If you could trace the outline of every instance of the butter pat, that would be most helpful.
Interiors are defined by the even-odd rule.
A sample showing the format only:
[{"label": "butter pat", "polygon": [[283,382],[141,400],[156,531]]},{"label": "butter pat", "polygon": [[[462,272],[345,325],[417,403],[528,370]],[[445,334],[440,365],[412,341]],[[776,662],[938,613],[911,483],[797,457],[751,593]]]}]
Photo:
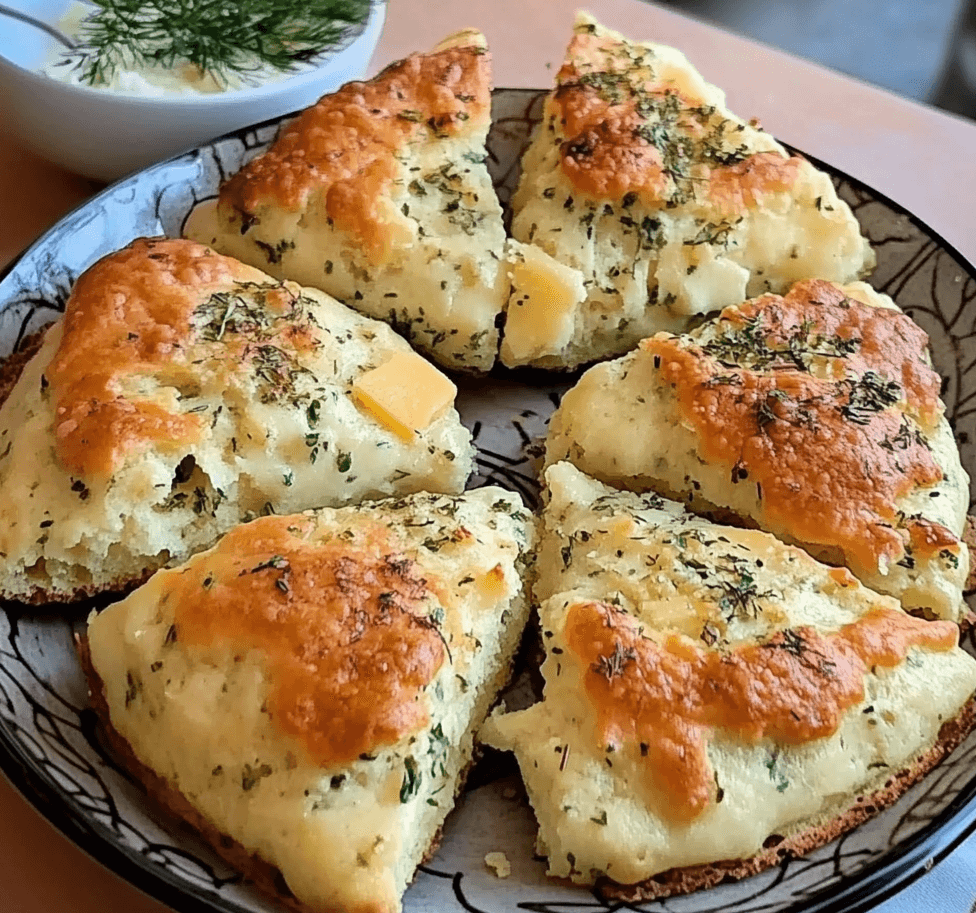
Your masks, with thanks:
[{"label": "butter pat", "polygon": [[570,342],[574,334],[576,310],[587,297],[581,273],[558,262],[538,247],[513,243],[515,255],[511,264],[512,292],[508,305],[505,335],[501,350],[502,362],[507,365],[519,364],[540,354],[558,352]]},{"label": "butter pat", "polygon": [[400,352],[393,355],[386,363],[360,376],[353,384],[353,397],[358,406],[406,441],[412,439],[415,433],[430,426],[434,420],[453,404],[457,391],[453,382],[431,364],[417,354]]}]

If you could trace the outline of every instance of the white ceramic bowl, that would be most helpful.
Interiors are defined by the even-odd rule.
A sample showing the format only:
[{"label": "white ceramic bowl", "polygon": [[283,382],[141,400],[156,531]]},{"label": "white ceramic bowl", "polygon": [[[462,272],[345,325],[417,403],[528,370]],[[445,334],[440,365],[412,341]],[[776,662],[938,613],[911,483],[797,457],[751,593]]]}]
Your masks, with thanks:
[{"label": "white ceramic bowl", "polygon": [[[22,144],[44,158],[67,169],[92,178],[110,181],[238,128],[306,107],[323,95],[364,74],[379,37],[385,16],[385,0],[375,0],[363,29],[315,68],[263,86],[213,94],[154,98],[133,96],[66,83],[36,72],[60,45],[41,30],[0,15],[0,116],[8,131]],[[8,5],[50,23],[57,23],[70,0],[6,0]]]}]

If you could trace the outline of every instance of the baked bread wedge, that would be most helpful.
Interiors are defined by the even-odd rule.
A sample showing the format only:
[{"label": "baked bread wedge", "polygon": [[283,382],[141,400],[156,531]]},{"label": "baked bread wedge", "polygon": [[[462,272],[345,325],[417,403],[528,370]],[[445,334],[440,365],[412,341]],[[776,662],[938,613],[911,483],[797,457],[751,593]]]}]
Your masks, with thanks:
[{"label": "baked bread wedge", "polygon": [[453,407],[454,385],[384,324],[365,318],[320,292],[281,282],[192,241],[140,240],[93,265],[75,284],[63,319],[48,329],[42,348],[26,366],[0,411],[0,597],[19,600],[62,601],[131,585],[156,568],[185,559],[246,518],[420,490],[460,492],[471,470],[473,447]]},{"label": "baked bread wedge", "polygon": [[391,913],[400,909],[400,898],[418,865],[433,849],[472,759],[474,735],[506,680],[529,610],[522,582],[532,542],[532,521],[516,494],[485,487],[456,497],[422,493],[350,507],[259,519],[231,530],[215,547],[178,568],[159,572],[124,600],[90,618],[85,651],[93,697],[121,758],[162,803],[196,826],[213,846],[265,890],[304,913]]},{"label": "baked bread wedge", "polygon": [[580,13],[565,60],[545,105],[543,120],[522,162],[522,177],[513,201],[512,235],[523,247],[515,246],[512,294],[501,352],[503,364],[568,368],[625,353],[654,331],[684,331],[692,318],[766,291],[782,292],[795,280],[812,276],[838,281],[851,281],[874,266],[874,256],[848,206],[839,199],[829,178],[801,157],[788,154],[771,136],[727,110],[723,92],[703,80],[680,52],[658,44],[630,41]]},{"label": "baked bread wedge", "polygon": [[730,308],[682,336],[657,334],[623,359],[593,367],[565,397],[550,423],[546,460],[549,464],[565,459],[608,484],[670,495],[700,511],[722,510],[798,545],[830,564],[845,564],[865,585],[898,598],[906,608],[958,621],[966,611],[961,595],[969,567],[969,552],[962,540],[970,486],[939,396],[941,380],[931,367],[927,335],[888,299],[861,282],[842,286],[815,279],[795,284],[785,296],[766,295]]},{"label": "baked bread wedge", "polygon": [[827,842],[891,802],[961,740],[973,723],[972,697],[976,684],[976,661],[958,647],[958,625],[905,614],[896,601],[861,586],[846,569],[829,567],[764,532],[721,526],[691,515],[657,495],[615,491],[561,462],[547,471],[549,502],[542,519],[536,588],[546,656],[544,700],[522,711],[492,714],[481,737],[489,744],[515,752],[539,826],[538,849],[548,857],[550,875],[601,888],[603,894],[637,900],[685,892],[754,872]]},{"label": "baked bread wedge", "polygon": [[490,60],[482,34],[469,29],[444,40],[432,51],[392,64],[369,82],[353,82],[326,96],[285,127],[269,150],[250,162],[221,187],[216,209],[204,209],[188,221],[187,234],[277,276],[319,288],[367,315],[387,321],[421,351],[448,368],[483,373],[492,367],[498,350],[498,321],[508,296],[508,276],[503,264],[505,240],[501,209],[484,162],[491,103]]}]

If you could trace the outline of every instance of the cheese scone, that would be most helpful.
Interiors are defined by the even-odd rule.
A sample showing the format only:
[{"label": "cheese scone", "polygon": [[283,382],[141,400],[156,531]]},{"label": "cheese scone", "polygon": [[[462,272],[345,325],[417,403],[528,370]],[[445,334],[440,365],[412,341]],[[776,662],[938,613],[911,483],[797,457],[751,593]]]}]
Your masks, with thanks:
[{"label": "cheese scone", "polygon": [[87,645],[93,701],[107,717],[115,747],[157,798],[179,812],[261,887],[304,911],[391,913],[400,909],[400,898],[419,863],[431,853],[472,758],[474,735],[507,677],[529,611],[522,584],[532,542],[532,521],[517,495],[493,487],[454,497],[423,493],[358,506],[259,519],[230,531],[216,546],[176,569],[162,571],[130,596],[89,620]]},{"label": "cheese scone", "polygon": [[952,622],[923,620],[902,611],[896,601],[862,587],[846,569],[829,567],[766,533],[715,525],[656,495],[615,491],[562,463],[548,469],[549,503],[543,516],[536,591],[546,651],[544,700],[525,710],[492,715],[481,737],[491,745],[515,751],[539,825],[538,847],[549,859],[549,873],[634,900],[679,893],[745,875],[826,842],[889,803],[961,740],[973,722],[970,700],[976,686],[976,661],[958,647],[958,627]]},{"label": "cheese scone", "polygon": [[211,545],[221,533],[246,518],[420,490],[461,492],[472,467],[473,446],[453,406],[455,386],[382,323],[365,318],[322,293],[279,281],[192,241],[140,240],[93,265],[75,284],[62,320],[51,327],[38,354],[26,365],[0,412],[0,597],[24,600],[63,600],[131,584],[157,568]]},{"label": "cheese scone", "polygon": [[272,274],[323,290],[364,313],[386,321],[443,366],[480,373],[492,367],[498,350],[497,322],[508,296],[508,275],[502,263],[506,241],[501,209],[484,162],[491,103],[490,60],[482,34],[470,29],[446,39],[431,52],[394,63],[369,82],[349,84],[322,99],[284,128],[270,150],[247,164],[221,187],[216,212],[204,210],[188,222],[187,234]]},{"label": "cheese scone", "polygon": [[680,332],[692,318],[766,291],[783,292],[793,281],[813,275],[842,282],[854,279],[874,266],[874,256],[848,206],[838,198],[830,179],[803,158],[789,155],[771,136],[728,111],[722,91],[704,81],[680,52],[657,44],[631,42],[581,13],[554,91],[546,98],[543,121],[522,161],[522,177],[513,201],[512,234],[526,249],[514,259],[512,294],[501,354],[503,364],[567,368],[630,351],[642,338],[662,330]]},{"label": "cheese scone", "polygon": [[865,585],[898,598],[905,607],[957,621],[966,612],[961,593],[969,568],[969,551],[961,540],[970,488],[940,397],[940,377],[931,369],[927,335],[888,299],[861,282],[842,286],[817,279],[797,283],[784,297],[769,294],[733,307],[681,337],[660,333],[620,360],[594,367],[568,392],[550,423],[546,462],[568,459],[603,482],[632,489],[652,488],[706,511],[718,507],[802,547],[829,564],[845,564]]}]

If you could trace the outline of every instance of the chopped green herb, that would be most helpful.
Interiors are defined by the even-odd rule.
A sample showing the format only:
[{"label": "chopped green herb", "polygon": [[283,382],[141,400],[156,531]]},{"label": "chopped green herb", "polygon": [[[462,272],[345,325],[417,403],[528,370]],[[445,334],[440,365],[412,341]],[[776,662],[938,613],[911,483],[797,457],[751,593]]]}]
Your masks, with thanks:
[{"label": "chopped green herb", "polygon": [[404,758],[404,775],[399,795],[400,802],[404,804],[411,800],[419,791],[422,779],[422,776],[413,757],[409,756]]},{"label": "chopped green herb", "polygon": [[243,791],[249,791],[255,787],[261,780],[273,773],[273,768],[266,763],[255,766],[245,763],[242,770],[241,784]]},{"label": "chopped green herb", "polygon": [[622,676],[627,665],[636,659],[636,652],[630,648],[623,648],[621,644],[617,641],[610,656],[598,655],[596,662],[592,664],[591,669],[598,674],[605,676],[611,682],[615,677]]}]

